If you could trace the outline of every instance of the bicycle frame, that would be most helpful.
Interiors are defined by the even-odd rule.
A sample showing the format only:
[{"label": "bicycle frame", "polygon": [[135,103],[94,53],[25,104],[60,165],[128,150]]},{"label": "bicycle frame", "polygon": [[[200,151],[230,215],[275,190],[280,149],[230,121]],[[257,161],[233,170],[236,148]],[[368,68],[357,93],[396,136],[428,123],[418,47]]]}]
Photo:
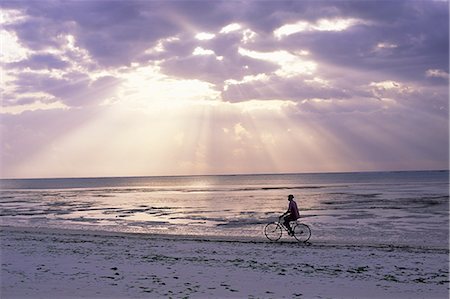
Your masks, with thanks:
[{"label": "bicycle frame", "polygon": [[[308,225],[301,222],[297,220],[295,221],[290,221],[291,227],[294,233],[289,235],[293,237],[300,242],[307,242],[311,235],[311,231]],[[271,241],[277,241],[281,238],[283,234],[283,230],[289,232],[286,226],[280,221],[274,221],[276,222],[271,222],[266,225],[264,229],[264,233],[267,238]]]}]

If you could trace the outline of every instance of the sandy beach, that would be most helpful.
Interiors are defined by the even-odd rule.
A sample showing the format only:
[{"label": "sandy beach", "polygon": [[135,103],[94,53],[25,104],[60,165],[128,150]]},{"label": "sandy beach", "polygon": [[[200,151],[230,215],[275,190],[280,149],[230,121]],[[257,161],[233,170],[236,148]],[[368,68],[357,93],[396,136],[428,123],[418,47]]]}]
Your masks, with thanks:
[{"label": "sandy beach", "polygon": [[262,239],[258,240],[154,235],[30,228],[2,227],[1,232],[1,298],[8,298],[448,298],[449,291],[448,272],[449,258],[447,249],[379,246],[356,246],[315,243],[301,245],[291,242],[270,243]]}]

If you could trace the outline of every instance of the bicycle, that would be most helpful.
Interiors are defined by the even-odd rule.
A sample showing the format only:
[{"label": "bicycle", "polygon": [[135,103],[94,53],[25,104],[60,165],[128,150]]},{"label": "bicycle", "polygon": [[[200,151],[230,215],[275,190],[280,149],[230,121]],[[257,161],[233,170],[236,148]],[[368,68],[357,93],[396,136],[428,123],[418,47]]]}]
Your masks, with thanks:
[{"label": "bicycle", "polygon": [[[306,243],[310,239],[311,235],[311,231],[309,226],[296,220],[297,221],[291,221],[290,224],[293,232],[294,232],[291,236],[295,238],[299,242]],[[281,223],[281,216],[278,222],[277,221],[269,223],[265,226],[264,231],[265,236],[271,241],[278,241],[282,236],[284,230],[288,233],[288,229]]]}]

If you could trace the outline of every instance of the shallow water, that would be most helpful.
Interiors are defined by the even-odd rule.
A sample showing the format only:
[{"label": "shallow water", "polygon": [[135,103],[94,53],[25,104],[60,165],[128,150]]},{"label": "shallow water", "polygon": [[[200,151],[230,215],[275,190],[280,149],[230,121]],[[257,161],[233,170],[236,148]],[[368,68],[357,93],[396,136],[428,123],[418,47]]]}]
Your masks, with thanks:
[{"label": "shallow water", "polygon": [[386,172],[260,175],[154,177],[114,178],[0,180],[2,190],[0,200],[1,204],[0,219],[2,225],[44,227],[150,233],[193,235],[203,235],[263,238],[262,229],[267,222],[274,221],[287,209],[287,194],[294,194],[301,211],[302,221],[310,225],[313,234],[311,241],[357,244],[384,244],[435,247],[448,247],[449,203],[449,171],[422,171],[418,172]]}]

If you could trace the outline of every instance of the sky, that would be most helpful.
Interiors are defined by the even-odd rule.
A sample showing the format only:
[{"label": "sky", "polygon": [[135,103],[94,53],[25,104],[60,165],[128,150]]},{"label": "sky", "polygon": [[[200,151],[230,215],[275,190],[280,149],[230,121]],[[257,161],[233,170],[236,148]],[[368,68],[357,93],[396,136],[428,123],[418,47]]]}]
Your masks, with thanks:
[{"label": "sky", "polygon": [[449,169],[449,1],[439,1],[128,1],[3,1],[1,5],[1,112],[0,116],[1,134],[1,178],[125,176],[266,173],[376,171]]}]

